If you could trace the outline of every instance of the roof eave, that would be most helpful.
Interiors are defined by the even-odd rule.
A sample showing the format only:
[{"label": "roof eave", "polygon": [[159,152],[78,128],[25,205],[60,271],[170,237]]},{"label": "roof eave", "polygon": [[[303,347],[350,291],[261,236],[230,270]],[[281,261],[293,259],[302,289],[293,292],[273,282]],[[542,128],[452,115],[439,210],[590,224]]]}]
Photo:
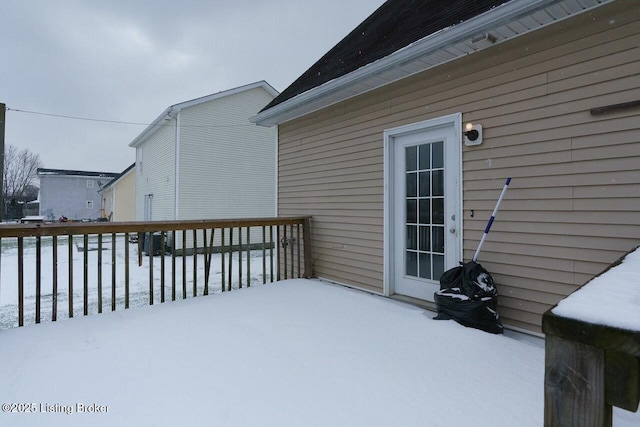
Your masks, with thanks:
[{"label": "roof eave", "polygon": [[171,106],[166,109],[128,145],[134,148],[138,146],[157,131],[160,126],[162,126],[161,122],[174,117],[183,109],[221,98],[225,97],[256,88],[261,87],[275,97],[280,93],[268,83],[263,80],[216,93],[177,104]]},{"label": "roof eave", "polygon": [[[407,46],[379,60],[366,65],[350,73],[309,90],[261,112],[250,118],[250,122],[265,126],[271,126],[286,122],[321,109],[331,105],[391,83],[401,78],[385,82],[360,92],[349,94],[345,89],[367,79],[375,76],[428,54],[451,46],[462,41],[494,29],[500,26],[549,6],[563,0],[513,0],[455,26],[441,30]],[[346,94],[341,97],[333,98],[329,96],[341,91]],[[440,63],[417,71],[413,74],[424,71],[442,64]],[[604,0],[600,5],[607,3],[614,0]],[[536,31],[539,27],[529,31]]]}]

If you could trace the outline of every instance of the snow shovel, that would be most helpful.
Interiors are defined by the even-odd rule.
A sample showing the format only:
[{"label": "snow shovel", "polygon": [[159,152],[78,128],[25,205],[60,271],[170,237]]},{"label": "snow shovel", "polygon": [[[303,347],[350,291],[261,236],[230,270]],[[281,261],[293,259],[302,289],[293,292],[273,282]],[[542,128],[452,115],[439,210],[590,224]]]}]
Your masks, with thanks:
[{"label": "snow shovel", "polygon": [[434,297],[438,314],[434,319],[439,320],[445,320],[452,319],[465,326],[476,328],[495,334],[500,334],[504,331],[496,310],[497,304],[497,292],[491,275],[477,262],[477,258],[494,221],[501,202],[512,179],[508,177],[501,194],[486,227],[480,242],[471,261],[444,272],[440,279],[440,290],[435,292]]}]

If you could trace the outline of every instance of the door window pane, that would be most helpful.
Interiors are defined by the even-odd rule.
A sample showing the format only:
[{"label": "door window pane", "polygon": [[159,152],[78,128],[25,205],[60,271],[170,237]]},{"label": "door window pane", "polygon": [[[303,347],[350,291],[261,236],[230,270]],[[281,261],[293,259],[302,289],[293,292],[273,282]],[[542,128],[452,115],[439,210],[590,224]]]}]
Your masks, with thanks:
[{"label": "door window pane", "polygon": [[440,168],[444,168],[443,147],[443,142],[437,142],[432,144],[432,169]]},{"label": "door window pane", "polygon": [[412,224],[418,223],[417,222],[417,200],[407,200],[406,207],[406,216],[407,214],[406,222]]},{"label": "door window pane", "polygon": [[433,183],[433,187],[432,192],[433,190],[433,196],[443,196],[444,194],[444,172],[443,170],[439,170],[437,171],[433,171],[432,175]]},{"label": "door window pane", "polygon": [[417,244],[417,231],[418,227],[416,226],[407,226],[407,235],[406,248],[409,249],[416,250],[418,249]]},{"label": "door window pane", "polygon": [[419,175],[419,196],[422,197],[426,197],[430,196],[431,192],[430,185],[430,174],[429,170],[424,172],[420,172]]},{"label": "door window pane", "polygon": [[408,251],[406,253],[406,275],[412,276],[416,276],[417,278],[418,272],[417,257],[417,253]]},{"label": "door window pane", "polygon": [[432,234],[433,252],[444,253],[444,227],[438,226],[434,226],[432,229]]},{"label": "door window pane", "polygon": [[441,198],[437,199],[432,199],[432,224],[444,224],[444,199]]},{"label": "door window pane", "polygon": [[433,279],[435,280],[439,280],[441,276],[444,272],[444,256],[442,255],[433,255]]},{"label": "door window pane", "polygon": [[431,227],[426,226],[423,226],[419,227],[419,248],[416,248],[422,251],[430,251],[431,249],[431,245],[430,241],[431,237],[431,233],[430,231]]},{"label": "door window pane", "polygon": [[427,253],[419,253],[419,277],[427,279],[432,279],[431,268],[431,255]]},{"label": "door window pane", "polygon": [[430,199],[420,199],[419,202],[419,220],[420,224],[430,224],[431,204],[431,203]]},{"label": "door window pane", "polygon": [[406,196],[409,197],[416,197],[417,195],[417,173],[407,173],[406,176]]},{"label": "door window pane", "polygon": [[419,146],[419,169],[421,170],[430,169],[430,157],[431,157],[430,153],[431,149],[430,144],[424,144]]},{"label": "door window pane", "polygon": [[411,147],[406,147],[405,150],[406,155],[405,159],[406,163],[406,168],[404,169],[408,172],[409,171],[415,171],[417,168],[417,146],[413,146]]}]

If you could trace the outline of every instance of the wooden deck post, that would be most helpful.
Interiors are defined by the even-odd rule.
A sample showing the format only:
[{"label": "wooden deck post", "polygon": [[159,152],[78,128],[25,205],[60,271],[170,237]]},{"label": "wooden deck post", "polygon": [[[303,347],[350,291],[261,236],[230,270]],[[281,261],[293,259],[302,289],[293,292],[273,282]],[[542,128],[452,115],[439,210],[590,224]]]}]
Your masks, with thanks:
[{"label": "wooden deck post", "polygon": [[551,335],[547,335],[545,339],[545,369],[544,392],[544,427],[572,426],[579,427],[612,427],[612,406],[605,401],[605,353],[603,349]]},{"label": "wooden deck post", "polygon": [[304,219],[303,231],[304,249],[304,278],[309,278],[313,277],[312,264],[312,255],[311,246],[312,248],[311,239],[311,216]]}]

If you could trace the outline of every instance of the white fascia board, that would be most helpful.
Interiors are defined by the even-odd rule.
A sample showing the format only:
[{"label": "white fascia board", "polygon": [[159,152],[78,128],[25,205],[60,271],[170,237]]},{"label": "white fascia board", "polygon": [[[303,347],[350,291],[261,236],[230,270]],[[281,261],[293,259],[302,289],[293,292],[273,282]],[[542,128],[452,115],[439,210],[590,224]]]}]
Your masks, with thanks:
[{"label": "white fascia board", "polygon": [[[281,103],[250,118],[251,122],[259,125],[270,126],[284,122],[328,106],[331,102],[319,106],[310,111],[304,110],[304,105],[310,102],[342,90],[361,81],[409,62],[421,56],[456,44],[479,34],[483,33],[558,2],[562,0],[513,0],[459,24],[443,29],[421,39],[383,58],[364,66],[359,69],[307,91]],[[347,96],[339,102],[352,96]],[[368,90],[375,90],[378,86]]]},{"label": "white fascia board", "polygon": [[146,128],[128,145],[131,147],[137,147],[141,144],[148,138],[155,133],[158,128],[163,125],[161,122],[166,119],[171,118],[172,116],[174,106],[171,106],[165,110]]},{"label": "white fascia board", "polygon": [[253,89],[261,87],[274,97],[280,93],[265,81],[260,81],[223,91],[170,106],[165,110],[128,145],[131,147],[137,147],[159,129],[163,120],[174,117],[183,109],[232,95]]}]

